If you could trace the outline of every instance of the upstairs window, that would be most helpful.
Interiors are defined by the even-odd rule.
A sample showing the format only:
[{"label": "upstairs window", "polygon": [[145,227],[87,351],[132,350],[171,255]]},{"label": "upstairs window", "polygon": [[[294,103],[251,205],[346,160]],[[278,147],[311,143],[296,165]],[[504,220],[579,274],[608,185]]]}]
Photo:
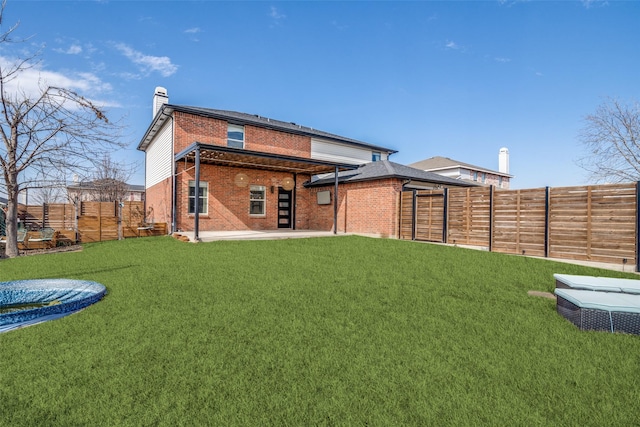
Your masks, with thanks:
[{"label": "upstairs window", "polygon": [[373,152],[372,153],[372,161],[380,161],[381,159],[381,152],[377,152],[375,151]]},{"label": "upstairs window", "polygon": [[249,213],[253,216],[265,216],[266,187],[264,186],[250,185],[250,209]]},{"label": "upstairs window", "polygon": [[245,135],[244,130],[244,126],[231,124],[228,124],[227,141],[227,146],[233,148],[237,148],[244,149],[244,137]]}]

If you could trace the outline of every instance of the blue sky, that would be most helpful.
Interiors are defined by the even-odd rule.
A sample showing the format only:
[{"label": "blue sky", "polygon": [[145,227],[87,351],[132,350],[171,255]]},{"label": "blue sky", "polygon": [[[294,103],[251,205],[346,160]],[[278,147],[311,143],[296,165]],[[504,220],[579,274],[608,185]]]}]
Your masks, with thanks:
[{"label": "blue sky", "polygon": [[[0,51],[3,58],[18,55],[17,50],[41,48],[40,77],[55,84],[63,83],[108,107],[110,119],[124,118],[130,149],[113,156],[143,162],[144,156],[135,149],[150,123],[153,88],[165,86],[171,103],[240,111],[292,122],[398,150],[390,159],[403,165],[434,156],[443,156],[497,170],[499,148],[509,148],[513,189],[587,184],[585,172],[574,163],[584,152],[577,138],[585,115],[594,112],[605,96],[634,101],[640,99],[638,72],[640,68],[640,1],[499,1],[447,2],[421,1],[402,2],[334,1],[321,2],[121,1],[7,1],[3,27],[20,21],[17,34],[30,39],[10,52],[5,45]],[[142,185],[145,179],[142,165],[130,182]]]}]

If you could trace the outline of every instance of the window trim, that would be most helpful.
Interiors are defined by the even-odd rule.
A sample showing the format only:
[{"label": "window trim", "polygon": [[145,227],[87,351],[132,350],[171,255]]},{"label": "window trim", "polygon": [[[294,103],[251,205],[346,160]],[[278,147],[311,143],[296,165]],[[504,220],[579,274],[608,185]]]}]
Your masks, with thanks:
[{"label": "window trim", "polygon": [[[199,214],[199,216],[204,216],[208,215],[208,203],[209,183],[205,181],[199,181],[200,187],[204,189],[202,197],[198,196],[200,200],[199,206],[203,210]],[[195,188],[195,180],[188,180],[187,205],[187,215],[195,215],[195,212],[191,211],[191,201],[193,198],[195,202],[195,200],[195,190],[194,192],[194,196],[191,196],[190,193],[191,188]],[[195,209],[195,203],[194,204]]]},{"label": "window trim", "polygon": [[[267,197],[266,186],[260,185],[250,185],[249,190],[249,217],[266,217],[266,205]],[[251,206],[252,202],[262,202],[262,213],[251,213]],[[263,196],[261,199],[256,199],[252,198],[252,191],[261,191]]]},{"label": "window trim", "polygon": [[[245,127],[246,126],[227,122],[227,146],[233,148],[237,148],[244,149],[245,147],[246,134],[245,129]],[[240,129],[241,127],[242,131],[242,140],[231,138],[229,137],[229,133],[232,128]],[[230,141],[238,143],[239,142],[241,143],[241,147],[237,147],[233,145],[230,144]]]}]

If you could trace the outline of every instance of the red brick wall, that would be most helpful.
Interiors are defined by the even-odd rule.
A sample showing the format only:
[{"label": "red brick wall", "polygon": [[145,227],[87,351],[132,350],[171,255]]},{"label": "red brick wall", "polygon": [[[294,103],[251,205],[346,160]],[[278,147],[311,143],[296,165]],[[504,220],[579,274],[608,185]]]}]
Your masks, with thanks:
[{"label": "red brick wall", "polygon": [[[284,178],[293,178],[292,174],[284,172],[265,171],[250,169],[209,165],[201,165],[201,172],[200,181],[208,183],[208,214],[199,216],[199,224],[200,230],[216,231],[249,230],[272,230],[278,228],[277,209],[278,188]],[[177,193],[178,206],[177,211],[177,229],[185,231],[192,231],[194,227],[194,214],[188,214],[188,182],[195,179],[193,164],[189,163],[179,162],[178,166]],[[311,178],[307,175],[298,175],[296,179],[297,208],[296,229],[308,229],[308,215],[307,210],[301,207],[308,203],[307,190],[301,184]],[[266,187],[266,216],[249,216],[250,185],[260,185]],[[249,178],[249,184],[245,187],[235,186],[234,179],[237,173],[245,173]]]},{"label": "red brick wall", "polygon": [[[378,235],[393,238],[398,237],[398,210],[399,196],[403,185],[399,179],[385,179],[373,181],[340,184],[338,192],[338,232],[349,232]],[[311,204],[309,229],[320,230],[333,230],[334,201],[334,185],[310,189]],[[317,205],[317,192],[327,190],[331,192],[332,203],[328,205]]]},{"label": "red brick wall", "polygon": [[307,136],[296,135],[278,131],[255,127],[246,125],[245,128],[245,149],[250,150],[285,155],[307,158],[310,158],[311,152],[311,138]]},{"label": "red brick wall", "polygon": [[178,153],[196,141],[206,144],[226,146],[227,142],[227,121],[206,118],[181,112],[174,112],[174,147],[175,153]]},{"label": "red brick wall", "polygon": [[[178,112],[174,112],[175,153],[178,153],[191,144],[197,141],[206,144],[227,146],[227,121]],[[301,157],[310,159],[311,151],[311,138],[307,136],[297,135],[279,131],[245,125],[245,149],[255,151]]]},{"label": "red brick wall", "polygon": [[172,204],[172,178],[168,178],[151,187],[146,189],[145,201],[146,216],[146,220],[150,222],[166,222],[170,231],[171,226]]},{"label": "red brick wall", "polygon": [[[208,214],[199,216],[200,230],[238,230],[249,229],[262,230],[277,229],[277,199],[278,187],[283,178],[292,177],[290,173],[207,165],[201,166],[201,181],[209,183]],[[396,178],[369,182],[341,184],[339,191],[338,231],[380,235],[384,237],[398,237],[398,202],[402,182]],[[178,112],[174,112],[174,152],[179,152],[196,141],[206,144],[226,146],[227,121]],[[310,158],[311,152],[311,141],[310,137],[245,125],[245,149],[254,151]],[[329,190],[333,193],[333,187],[306,189],[302,185],[310,176],[298,176],[296,194],[296,229],[333,230],[333,205],[317,205],[317,191]],[[194,164],[178,162],[176,227],[180,230],[193,230],[194,216],[188,214],[188,181],[194,179]],[[170,198],[171,179],[147,190],[147,205],[154,208],[155,221],[161,222],[164,217],[169,223],[171,213]],[[249,190],[251,184],[266,186],[266,216],[258,217],[249,215]],[[234,183],[235,175],[241,172],[249,176],[249,186],[237,187]]]}]

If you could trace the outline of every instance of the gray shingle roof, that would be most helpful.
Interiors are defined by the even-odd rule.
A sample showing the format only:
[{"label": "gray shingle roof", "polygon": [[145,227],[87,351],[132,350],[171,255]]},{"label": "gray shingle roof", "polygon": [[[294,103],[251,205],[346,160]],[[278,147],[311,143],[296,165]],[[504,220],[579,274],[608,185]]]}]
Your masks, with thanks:
[{"label": "gray shingle roof", "polygon": [[436,156],[421,161],[409,164],[410,167],[430,171],[458,167],[477,171],[488,172],[493,174],[511,177],[511,175],[490,169],[455,160],[447,157]]},{"label": "gray shingle roof", "polygon": [[[339,183],[373,180],[387,178],[394,178],[410,180],[416,182],[429,183],[456,186],[472,186],[473,184],[463,181],[446,177],[438,174],[421,170],[386,160],[382,160],[363,164],[356,170],[340,172],[338,176]],[[315,177],[306,185],[310,187],[327,185],[335,183],[335,174],[327,174],[321,176]]]},{"label": "gray shingle roof", "polygon": [[312,128],[304,126],[291,122],[286,122],[272,119],[258,115],[225,110],[221,110],[206,108],[167,104],[162,107],[176,111],[200,115],[208,117],[221,119],[240,124],[248,124],[271,129],[310,136],[312,136],[363,147],[377,151],[381,151],[393,153],[398,151],[375,145]]}]

